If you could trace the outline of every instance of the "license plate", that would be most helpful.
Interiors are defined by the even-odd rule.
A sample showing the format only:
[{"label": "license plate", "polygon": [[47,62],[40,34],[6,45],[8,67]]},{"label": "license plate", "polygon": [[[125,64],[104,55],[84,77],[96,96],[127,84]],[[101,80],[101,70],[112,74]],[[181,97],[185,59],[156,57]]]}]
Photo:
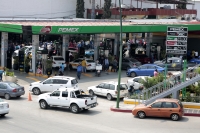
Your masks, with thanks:
[{"label": "license plate", "polygon": [[22,91],[22,89],[19,89],[19,91]]}]

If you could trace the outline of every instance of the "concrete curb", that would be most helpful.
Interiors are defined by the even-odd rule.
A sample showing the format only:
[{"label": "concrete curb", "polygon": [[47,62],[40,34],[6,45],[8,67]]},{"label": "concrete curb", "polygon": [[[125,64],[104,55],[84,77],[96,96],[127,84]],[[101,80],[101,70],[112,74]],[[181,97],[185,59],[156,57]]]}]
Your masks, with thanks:
[{"label": "concrete curb", "polygon": [[[118,112],[127,113],[132,113],[132,110],[128,109],[118,108],[116,108],[112,106],[111,108],[110,106],[110,110],[114,112]],[[190,113],[184,113],[184,116],[191,116],[200,117],[200,114]]]}]

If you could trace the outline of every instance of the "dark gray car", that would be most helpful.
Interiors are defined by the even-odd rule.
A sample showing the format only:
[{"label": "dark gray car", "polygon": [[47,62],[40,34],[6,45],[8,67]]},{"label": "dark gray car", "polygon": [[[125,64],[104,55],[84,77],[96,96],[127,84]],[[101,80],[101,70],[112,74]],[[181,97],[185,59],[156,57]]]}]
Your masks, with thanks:
[{"label": "dark gray car", "polygon": [[137,60],[133,58],[123,58],[122,61],[122,69],[126,70],[130,68],[137,67],[141,65],[141,64],[142,63]]},{"label": "dark gray car", "polygon": [[15,83],[11,82],[0,82],[0,96],[6,97],[4,98],[8,100],[12,97],[20,97],[20,96],[25,94],[25,92],[24,87],[21,86]]}]

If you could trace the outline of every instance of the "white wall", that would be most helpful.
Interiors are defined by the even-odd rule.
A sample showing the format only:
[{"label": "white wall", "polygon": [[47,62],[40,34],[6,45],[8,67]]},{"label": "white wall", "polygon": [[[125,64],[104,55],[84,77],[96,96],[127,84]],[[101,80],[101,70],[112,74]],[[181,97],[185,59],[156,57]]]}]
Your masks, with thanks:
[{"label": "white wall", "polygon": [[20,17],[20,18],[24,17],[28,17],[35,18],[35,17],[39,18],[50,18],[65,17],[75,18],[76,8],[76,0],[0,0],[0,17]]},{"label": "white wall", "polygon": [[192,6],[194,5],[187,5],[187,9],[193,9],[193,7],[196,11],[197,9],[197,18],[200,19],[200,1],[196,1],[190,2],[189,0],[189,3],[194,3],[196,5]]}]

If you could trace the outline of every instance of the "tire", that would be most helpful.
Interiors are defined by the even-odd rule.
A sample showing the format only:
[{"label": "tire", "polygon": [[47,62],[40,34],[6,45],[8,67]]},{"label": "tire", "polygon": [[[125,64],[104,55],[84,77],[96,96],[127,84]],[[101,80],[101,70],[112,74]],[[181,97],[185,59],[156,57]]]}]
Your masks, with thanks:
[{"label": "tire", "polygon": [[32,90],[34,95],[38,95],[42,93],[41,92],[39,88],[33,88],[33,90]]},{"label": "tire", "polygon": [[79,113],[80,109],[77,104],[72,104],[70,107],[71,112],[76,114]]},{"label": "tire", "polygon": [[179,119],[179,115],[177,114],[171,114],[171,116],[170,116],[173,121],[178,121]]},{"label": "tire", "polygon": [[73,70],[72,65],[69,65],[69,69],[72,70]]},{"label": "tire", "polygon": [[6,100],[9,100],[10,99],[10,95],[6,93],[4,96]]},{"label": "tire", "polygon": [[131,77],[136,77],[137,76],[135,72],[132,72],[131,75]]},{"label": "tire", "polygon": [[137,114],[140,119],[144,119],[146,116],[146,115],[143,111],[139,111]]},{"label": "tire", "polygon": [[94,94],[93,90],[89,90],[89,94],[92,96],[94,96]]},{"label": "tire", "polygon": [[17,96],[17,98],[20,98],[22,96]]},{"label": "tire", "polygon": [[7,114],[1,114],[0,116],[3,117]]},{"label": "tire", "polygon": [[39,102],[41,110],[42,109],[47,109],[48,107],[48,105],[46,101],[44,100],[40,100]]},{"label": "tire", "polygon": [[113,98],[111,94],[107,94],[107,98],[110,102]]}]

